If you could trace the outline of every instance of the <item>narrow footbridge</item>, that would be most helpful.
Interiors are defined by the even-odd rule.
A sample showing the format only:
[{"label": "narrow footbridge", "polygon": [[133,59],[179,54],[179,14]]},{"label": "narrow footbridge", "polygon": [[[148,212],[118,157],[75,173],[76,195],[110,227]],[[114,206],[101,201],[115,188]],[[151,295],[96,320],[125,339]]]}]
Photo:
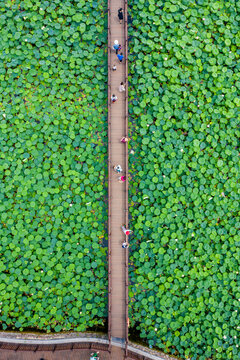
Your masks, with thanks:
[{"label": "narrow footbridge", "polygon": [[[126,137],[128,133],[128,40],[127,17],[127,1],[123,0],[108,0],[108,245],[109,249],[108,253],[109,269],[108,277],[109,285],[109,306],[108,311],[109,319],[108,330],[110,350],[112,354],[112,358],[122,359],[127,358],[128,336],[128,249],[122,249],[122,243],[127,239],[120,228],[123,224],[128,228],[128,144],[120,141],[122,137]],[[116,39],[122,47],[121,51],[124,57],[121,63],[117,57],[116,53],[112,48]],[[114,172],[113,167],[118,164],[122,166],[123,171],[122,175],[126,177],[126,181],[122,183],[118,182],[119,175]],[[118,18],[118,9],[123,8],[123,19],[121,24]],[[122,344],[121,348],[111,347],[111,343],[116,341]],[[119,86],[123,82],[125,86],[125,91],[119,92]],[[117,96],[117,101],[113,103],[111,100],[113,94]],[[115,64],[117,68],[114,72],[112,69]]]}]

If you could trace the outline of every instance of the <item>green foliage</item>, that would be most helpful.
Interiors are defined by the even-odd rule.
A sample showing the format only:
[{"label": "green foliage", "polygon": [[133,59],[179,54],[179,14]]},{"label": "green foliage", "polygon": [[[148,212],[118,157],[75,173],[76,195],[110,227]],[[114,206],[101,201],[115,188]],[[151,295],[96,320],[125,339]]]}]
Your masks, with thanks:
[{"label": "green foliage", "polygon": [[1,321],[3,329],[10,327],[22,329],[27,327],[57,331],[74,329],[80,331],[103,322],[103,318],[107,316],[106,295],[107,290],[106,251],[102,246],[102,240],[105,235],[106,207],[104,200],[105,188],[107,128],[106,115],[106,80],[107,68],[106,45],[106,5],[104,1],[34,1],[6,0],[0,4],[0,118],[0,235]]},{"label": "green foliage", "polygon": [[233,1],[182,1],[174,0],[163,2],[131,0],[129,4],[133,24],[129,30],[130,40],[129,60],[131,77],[130,82],[131,146],[129,167],[132,177],[130,184],[130,210],[134,235],[132,242],[131,262],[134,266],[130,273],[131,281],[130,298],[131,326],[139,329],[142,339],[168,353],[197,360],[216,359],[239,359],[239,304],[240,299],[239,214],[239,86],[239,41],[239,19],[240,3]]}]

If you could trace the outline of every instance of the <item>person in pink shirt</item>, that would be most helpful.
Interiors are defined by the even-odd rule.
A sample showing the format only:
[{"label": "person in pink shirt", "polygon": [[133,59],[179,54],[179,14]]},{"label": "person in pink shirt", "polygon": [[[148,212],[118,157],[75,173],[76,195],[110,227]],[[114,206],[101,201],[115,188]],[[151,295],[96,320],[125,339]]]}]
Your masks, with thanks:
[{"label": "person in pink shirt", "polygon": [[118,178],[119,182],[121,182],[121,183],[126,181],[126,177],[124,176],[122,176]]}]

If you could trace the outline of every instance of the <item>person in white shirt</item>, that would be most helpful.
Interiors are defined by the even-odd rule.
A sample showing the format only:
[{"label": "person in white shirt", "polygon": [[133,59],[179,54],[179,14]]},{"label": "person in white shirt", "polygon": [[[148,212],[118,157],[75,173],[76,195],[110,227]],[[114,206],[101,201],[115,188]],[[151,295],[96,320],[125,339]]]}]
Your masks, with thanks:
[{"label": "person in white shirt", "polygon": [[114,93],[111,97],[111,100],[113,103],[117,101],[118,98],[117,97]]},{"label": "person in white shirt", "polygon": [[116,173],[121,173],[123,171],[121,165],[117,165],[113,167],[114,171],[118,172]]},{"label": "person in white shirt", "polygon": [[125,87],[123,82],[122,81],[119,87],[119,92],[123,92],[126,91]]}]

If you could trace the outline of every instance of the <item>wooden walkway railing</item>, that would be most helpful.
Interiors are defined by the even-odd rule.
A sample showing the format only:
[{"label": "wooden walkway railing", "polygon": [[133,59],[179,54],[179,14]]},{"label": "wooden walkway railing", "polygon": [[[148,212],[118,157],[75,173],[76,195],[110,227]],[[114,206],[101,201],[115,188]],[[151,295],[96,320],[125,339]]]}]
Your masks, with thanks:
[{"label": "wooden walkway railing", "polygon": [[[126,86],[125,101],[125,135],[128,136],[128,4],[126,0],[124,2],[124,30],[125,46],[124,50],[125,60],[125,82]],[[128,253],[128,249],[126,249],[125,254],[125,299],[126,303],[125,318],[125,359],[128,355],[128,321],[129,323],[128,316],[128,257],[129,257]],[[125,144],[125,155],[126,171],[125,194],[125,224],[128,229],[128,216],[129,218],[128,209],[128,185],[129,181],[128,176],[129,176],[128,171],[128,143]]]},{"label": "wooden walkway railing", "polygon": [[[112,307],[111,300],[111,291],[112,287],[111,276],[111,187],[110,178],[108,175],[108,332],[109,348],[109,352],[111,349],[111,305]],[[110,42],[111,40],[110,33],[111,35],[110,24],[110,4],[111,0],[108,0],[108,174],[110,174],[111,170],[111,136],[110,138],[111,130],[111,89],[110,85],[111,83],[111,58],[110,60],[111,52]]]}]

